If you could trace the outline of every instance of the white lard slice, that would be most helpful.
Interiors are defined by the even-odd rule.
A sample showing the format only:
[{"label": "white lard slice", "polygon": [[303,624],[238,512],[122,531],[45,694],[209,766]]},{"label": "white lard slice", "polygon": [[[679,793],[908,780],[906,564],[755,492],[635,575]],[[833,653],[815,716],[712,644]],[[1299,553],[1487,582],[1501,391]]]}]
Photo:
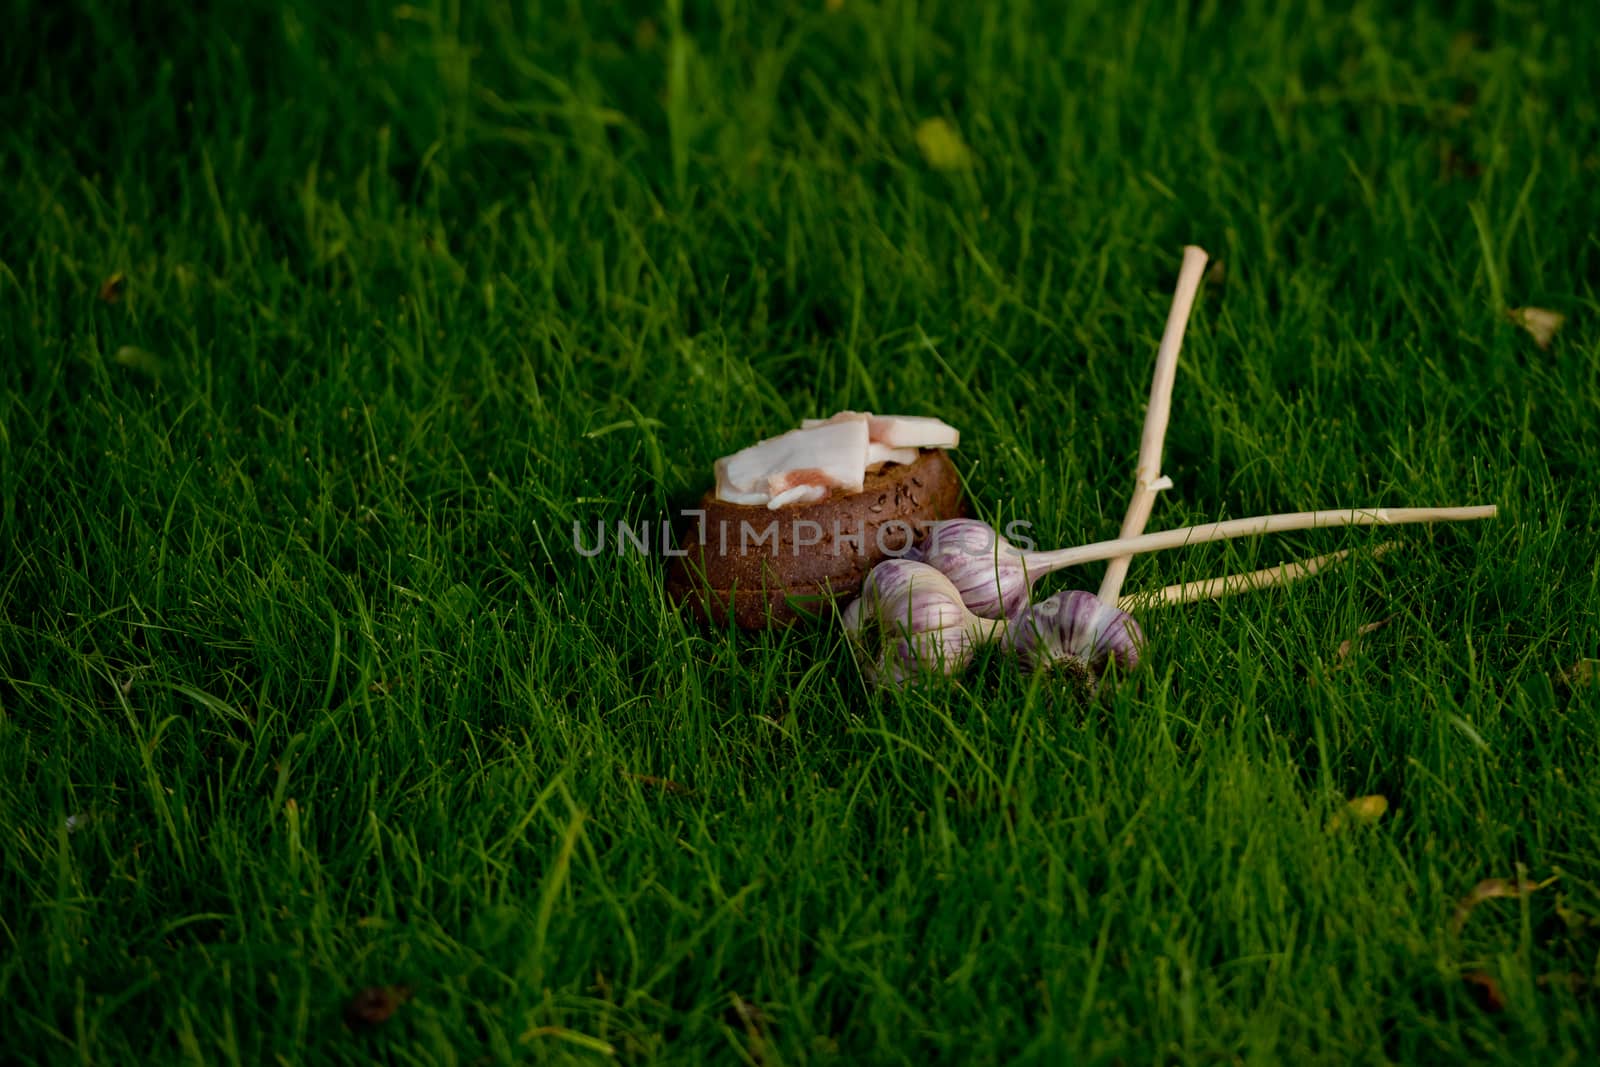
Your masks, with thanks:
[{"label": "white lard slice", "polygon": [[777,494],[765,502],[768,509],[776,509],[793,504],[804,504],[818,502],[826,498],[829,491],[826,486],[801,484]]},{"label": "white lard slice", "polygon": [[937,418],[918,416],[872,416],[869,420],[869,440],[894,448],[956,448],[959,443],[959,431]]},{"label": "white lard slice", "polygon": [[838,422],[851,421],[870,421],[872,413],[844,410],[824,419],[802,419],[801,429],[810,429]]},{"label": "white lard slice", "polygon": [[717,461],[716,468],[717,481],[716,490],[716,499],[729,503],[751,506],[766,505],[770,498],[766,491],[740,490],[727,481],[724,471],[725,459]]},{"label": "white lard slice", "polygon": [[842,411],[826,419],[807,419],[802,421],[802,429],[815,428],[843,422],[867,422],[869,439],[866,465],[869,470],[887,463],[904,464],[914,463],[917,458],[917,448],[897,448],[880,442],[872,433],[872,426],[875,420],[868,412]]},{"label": "white lard slice", "polygon": [[863,487],[868,449],[868,421],[849,419],[797,430],[760,442],[716,462],[717,498],[731,503],[764,504],[770,508],[822,499],[830,489],[859,493]]},{"label": "white lard slice", "polygon": [[867,459],[868,469],[888,463],[899,464],[910,464],[915,462],[918,457],[918,450],[914,448],[895,448],[869,440]]},{"label": "white lard slice", "polygon": [[[844,421],[867,420],[869,427],[869,443],[895,449],[954,448],[959,446],[959,432],[953,427],[936,418],[920,416],[876,415],[866,412],[842,411],[826,419],[809,419],[801,421],[804,429]],[[891,462],[909,462],[899,458]]]}]

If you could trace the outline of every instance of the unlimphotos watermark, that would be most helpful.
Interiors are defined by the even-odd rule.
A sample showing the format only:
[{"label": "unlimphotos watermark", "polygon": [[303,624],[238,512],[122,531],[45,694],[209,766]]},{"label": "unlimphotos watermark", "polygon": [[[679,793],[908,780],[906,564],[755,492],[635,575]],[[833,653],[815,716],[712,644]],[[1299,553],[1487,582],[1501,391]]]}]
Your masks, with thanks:
[{"label": "unlimphotos watermark", "polygon": [[[763,523],[747,519],[718,521],[708,527],[704,510],[694,509],[681,512],[679,527],[687,532],[684,538],[676,537],[671,519],[634,521],[617,520],[609,527],[611,550],[616,554],[660,555],[672,558],[688,556],[690,544],[707,550],[714,544],[719,555],[765,553],[770,556],[814,554],[868,553],[870,549],[883,556],[900,557],[912,552],[918,539],[918,528],[906,520],[895,519],[880,523],[837,519],[828,525],[813,519],[773,517]],[[998,543],[1000,552],[1015,554],[1034,550],[1031,522],[1016,519],[1006,525],[1003,540],[986,526],[987,536],[974,536],[974,527],[964,529],[959,548],[978,556],[993,556]],[[573,519],[572,544],[578,555],[591,559],[607,551],[608,525],[601,519],[592,523],[592,539],[583,520]],[[938,545],[941,529],[936,527],[928,536]]]}]

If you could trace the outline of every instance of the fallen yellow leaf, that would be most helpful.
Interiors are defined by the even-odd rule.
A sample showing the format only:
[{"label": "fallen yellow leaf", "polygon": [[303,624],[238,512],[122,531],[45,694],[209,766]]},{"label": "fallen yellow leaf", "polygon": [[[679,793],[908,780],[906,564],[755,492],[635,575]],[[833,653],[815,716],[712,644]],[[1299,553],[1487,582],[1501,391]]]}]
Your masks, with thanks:
[{"label": "fallen yellow leaf", "polygon": [[1376,820],[1385,814],[1388,809],[1388,802],[1386,797],[1382,795],[1368,795],[1352,799],[1346,808],[1353,816],[1367,820]]},{"label": "fallen yellow leaf", "polygon": [[139,372],[152,379],[160,379],[165,371],[164,361],[158,356],[146,350],[133,346],[122,346],[113,354],[113,359],[116,363]]},{"label": "fallen yellow leaf", "polygon": [[1486,972],[1476,971],[1461,975],[1469,991],[1482,1009],[1490,1013],[1499,1013],[1506,1008],[1506,1000],[1501,987],[1497,980]]},{"label": "fallen yellow leaf", "polygon": [[1534,307],[1512,308],[1507,313],[1512,321],[1527,331],[1541,349],[1548,348],[1555,334],[1565,322],[1565,315],[1546,309]]},{"label": "fallen yellow leaf", "polygon": [[1452,931],[1459,933],[1471,912],[1477,905],[1487,900],[1498,898],[1512,898],[1538,891],[1555,882],[1557,878],[1553,876],[1541,882],[1525,878],[1491,878],[1482,880],[1458,903],[1452,922]]},{"label": "fallen yellow leaf", "polygon": [[1355,636],[1342,642],[1336,652],[1335,660],[1337,665],[1342,665],[1353,652],[1360,638],[1381,629],[1390,623],[1397,617],[1394,613],[1380,620],[1362,625],[1358,630]]},{"label": "fallen yellow leaf", "polygon": [[1569,668],[1557,671],[1556,682],[1574,691],[1594,686],[1600,673],[1600,660],[1590,659],[1580,659]]},{"label": "fallen yellow leaf", "polygon": [[1328,823],[1329,831],[1337,831],[1348,821],[1355,824],[1375,822],[1387,812],[1389,804],[1386,797],[1382,795],[1367,795],[1351,799],[1342,811],[1335,813]]},{"label": "fallen yellow leaf", "polygon": [[916,128],[915,139],[924,158],[931,166],[941,170],[958,170],[970,167],[973,161],[972,154],[956,128],[943,118],[935,117],[923,121]]}]

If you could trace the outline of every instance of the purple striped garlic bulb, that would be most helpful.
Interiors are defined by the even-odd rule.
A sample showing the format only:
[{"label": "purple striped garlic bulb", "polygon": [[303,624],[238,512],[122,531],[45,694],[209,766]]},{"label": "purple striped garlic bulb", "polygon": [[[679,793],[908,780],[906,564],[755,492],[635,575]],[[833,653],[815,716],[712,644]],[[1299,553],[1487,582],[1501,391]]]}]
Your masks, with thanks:
[{"label": "purple striped garlic bulb", "polygon": [[1027,606],[1012,619],[1006,641],[1027,670],[1060,667],[1084,671],[1092,678],[1098,678],[1113,659],[1124,673],[1137,665],[1144,642],[1142,631],[1131,615],[1083,590],[1065,590]]},{"label": "purple striped garlic bulb", "polygon": [[867,577],[860,596],[843,610],[842,620],[867,680],[879,687],[898,688],[935,676],[955,674],[967,665],[979,645],[995,638],[1007,627],[1005,621],[980,619],[964,605],[960,592],[943,573],[928,564],[905,559],[889,559],[877,565]]},{"label": "purple striped garlic bulb", "polygon": [[954,519],[931,524],[927,536],[919,547],[919,558],[943,573],[957,589],[964,603],[976,615],[986,618],[1009,618],[1027,605],[1031,584],[1023,553],[987,523],[973,519]]}]

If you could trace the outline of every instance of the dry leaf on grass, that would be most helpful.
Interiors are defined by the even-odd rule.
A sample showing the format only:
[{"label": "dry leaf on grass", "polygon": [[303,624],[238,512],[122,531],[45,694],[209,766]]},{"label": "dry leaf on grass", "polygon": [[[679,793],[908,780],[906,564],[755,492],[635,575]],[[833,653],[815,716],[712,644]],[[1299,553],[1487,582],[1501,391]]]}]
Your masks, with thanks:
[{"label": "dry leaf on grass", "polygon": [[1555,681],[1569,690],[1574,691],[1592,688],[1600,678],[1600,660],[1588,659],[1580,659],[1569,668],[1558,670]]},{"label": "dry leaf on grass", "polygon": [[1373,794],[1354,798],[1348,802],[1343,810],[1334,814],[1328,825],[1328,831],[1333,832],[1339,830],[1346,824],[1355,825],[1369,824],[1377,821],[1387,812],[1389,805],[1386,796]]},{"label": "dry leaf on grass", "polygon": [[356,1028],[369,1028],[377,1026],[389,1020],[403,1003],[411,999],[413,990],[408,986],[400,985],[366,987],[354,995],[346,1005],[344,1015],[347,1024]]},{"label": "dry leaf on grass", "polygon": [[1536,985],[1542,989],[1564,989],[1576,996],[1589,992],[1593,987],[1591,980],[1583,974],[1575,972],[1567,973],[1553,973],[1538,976],[1535,980]]},{"label": "dry leaf on grass", "polygon": [[1584,936],[1600,930],[1600,917],[1594,917],[1571,907],[1565,903],[1566,897],[1560,897],[1554,911],[1565,927],[1569,936]]},{"label": "dry leaf on grass", "polygon": [[1555,334],[1565,322],[1565,315],[1546,309],[1534,307],[1511,308],[1507,313],[1511,320],[1529,333],[1540,348],[1545,349],[1549,347]]},{"label": "dry leaf on grass", "polygon": [[1490,1013],[1500,1013],[1506,1006],[1506,1000],[1499,984],[1493,976],[1481,971],[1463,973],[1462,978],[1473,998],[1484,1011]]},{"label": "dry leaf on grass", "polygon": [[[1494,977],[1483,971],[1474,971],[1462,974],[1462,979],[1472,997],[1481,1009],[1488,1013],[1498,1013],[1506,1009],[1507,1003],[1502,986]],[[1537,988],[1544,991],[1563,990],[1574,996],[1582,996],[1593,987],[1585,975],[1576,972],[1543,974],[1536,977],[1534,981]]]},{"label": "dry leaf on grass", "polygon": [[1361,626],[1354,637],[1345,640],[1339,645],[1335,655],[1335,665],[1343,665],[1356,648],[1361,638],[1388,626],[1398,615],[1392,614],[1384,618]]},{"label": "dry leaf on grass", "polygon": [[125,345],[118,348],[112,357],[116,363],[144,374],[149,378],[157,380],[161,379],[166,369],[165,363],[160,357],[149,351],[138,347]]},{"label": "dry leaf on grass", "polygon": [[1438,148],[1440,177],[1444,180],[1459,179],[1471,180],[1480,177],[1483,171],[1483,164],[1458,145],[1454,144],[1448,139],[1440,139]]},{"label": "dry leaf on grass", "polygon": [[1458,904],[1452,920],[1452,932],[1459,933],[1473,909],[1485,901],[1498,898],[1514,898],[1535,892],[1553,883],[1558,879],[1554,876],[1541,882],[1525,878],[1491,878],[1480,881]]},{"label": "dry leaf on grass", "polygon": [[771,1017],[757,1004],[745,999],[734,993],[731,997],[730,1017],[745,1027],[762,1027],[771,1023]]},{"label": "dry leaf on grass", "polygon": [[972,153],[955,127],[943,118],[936,117],[922,121],[917,127],[915,133],[916,142],[925,160],[936,169],[948,171],[964,169],[971,166],[973,160]]},{"label": "dry leaf on grass", "polygon": [[744,999],[737,994],[732,994],[730,1008],[728,1012],[731,1021],[739,1024],[746,1034],[750,1059],[755,1063],[765,1065],[773,1060],[767,1031],[772,1021],[769,1015],[755,1003]]},{"label": "dry leaf on grass", "polygon": [[652,775],[632,773],[626,770],[620,770],[622,776],[646,786],[656,788],[668,794],[686,796],[694,796],[694,789],[676,781]]},{"label": "dry leaf on grass", "polygon": [[124,292],[126,284],[126,279],[124,273],[116,272],[107,277],[102,283],[98,291],[98,299],[107,304],[115,304],[119,302]]}]

